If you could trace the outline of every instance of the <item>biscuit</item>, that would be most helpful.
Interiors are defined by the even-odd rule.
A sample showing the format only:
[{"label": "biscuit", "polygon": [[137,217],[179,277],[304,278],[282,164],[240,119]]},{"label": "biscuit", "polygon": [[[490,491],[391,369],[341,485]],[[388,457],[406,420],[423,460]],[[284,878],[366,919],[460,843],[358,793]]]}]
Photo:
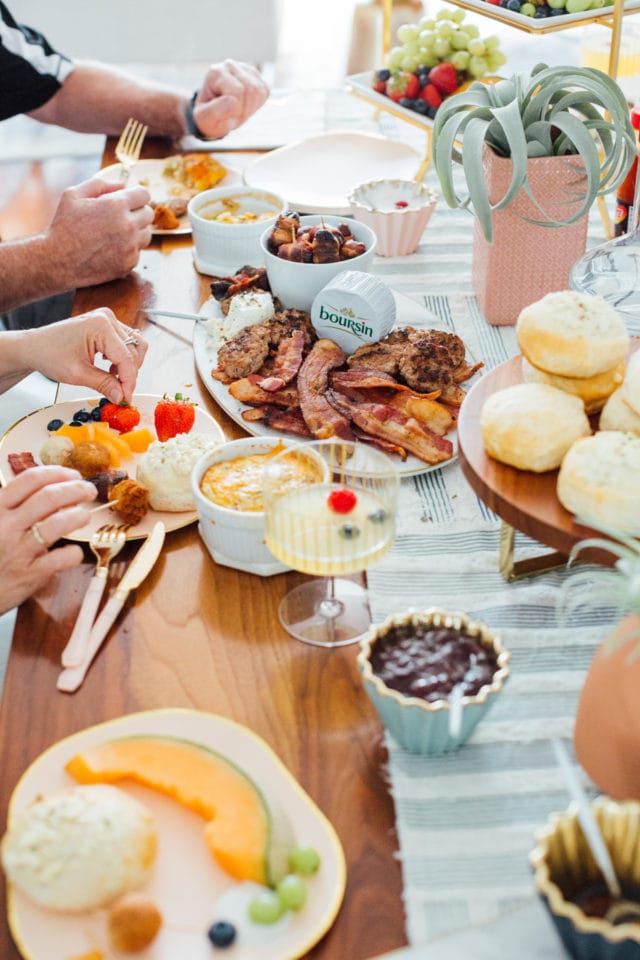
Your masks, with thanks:
[{"label": "biscuit", "polygon": [[116,787],[108,785],[82,785],[38,799],[25,809],[5,835],[2,842],[2,864],[10,881],[30,899],[44,908],[71,913],[87,911],[107,904],[119,896],[141,886],[147,879],[157,848],[155,818],[145,806]]},{"label": "biscuit", "polygon": [[602,409],[610,395],[620,386],[624,377],[625,367],[623,362],[608,370],[590,377],[566,377],[540,370],[523,357],[522,362],[522,375],[525,383],[544,383],[580,398],[583,402],[587,414],[595,413]]},{"label": "biscuit", "polygon": [[640,437],[617,431],[600,431],[592,436],[576,441],[564,458],[557,480],[557,495],[562,505],[582,522],[635,536],[640,535],[640,498],[638,494],[638,477],[640,473]]},{"label": "biscuit", "polygon": [[618,388],[610,397],[601,413],[599,423],[599,429],[607,431],[619,431],[628,432],[640,435],[640,413],[636,413],[626,400],[622,388]]},{"label": "biscuit", "polygon": [[623,396],[626,402],[636,414],[640,415],[640,350],[636,350],[629,359],[622,388]]},{"label": "biscuit", "polygon": [[569,291],[560,291],[549,294],[522,310],[516,323],[516,336],[521,352],[538,369],[565,377],[590,377],[613,368],[627,357],[629,336],[618,312],[601,297]]},{"label": "biscuit", "polygon": [[576,439],[590,435],[590,425],[581,400],[546,384],[518,384],[493,393],[484,403],[480,416],[481,433],[486,452],[494,458],[519,469],[541,472],[557,469],[570,446]]}]

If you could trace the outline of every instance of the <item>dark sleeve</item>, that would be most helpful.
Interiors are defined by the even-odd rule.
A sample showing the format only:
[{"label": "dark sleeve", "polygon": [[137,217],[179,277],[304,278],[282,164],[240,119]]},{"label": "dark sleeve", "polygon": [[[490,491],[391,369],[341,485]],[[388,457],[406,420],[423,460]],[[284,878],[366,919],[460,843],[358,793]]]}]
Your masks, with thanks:
[{"label": "dark sleeve", "polygon": [[65,79],[73,69],[73,61],[54,50],[43,36],[31,28],[17,24],[4,3],[0,1],[0,120],[33,110],[47,102],[60,88]]}]

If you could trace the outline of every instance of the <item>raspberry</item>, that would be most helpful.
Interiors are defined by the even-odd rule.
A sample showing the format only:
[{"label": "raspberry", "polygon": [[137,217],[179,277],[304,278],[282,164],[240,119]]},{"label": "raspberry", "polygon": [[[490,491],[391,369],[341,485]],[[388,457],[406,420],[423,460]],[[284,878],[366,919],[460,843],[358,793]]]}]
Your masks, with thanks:
[{"label": "raspberry", "polygon": [[398,208],[404,208],[408,207],[408,202],[403,200],[398,200],[400,201],[396,201],[395,206]]},{"label": "raspberry", "polygon": [[344,488],[331,491],[327,499],[327,505],[334,513],[345,514],[350,513],[354,508],[357,502],[357,497],[354,491]]}]

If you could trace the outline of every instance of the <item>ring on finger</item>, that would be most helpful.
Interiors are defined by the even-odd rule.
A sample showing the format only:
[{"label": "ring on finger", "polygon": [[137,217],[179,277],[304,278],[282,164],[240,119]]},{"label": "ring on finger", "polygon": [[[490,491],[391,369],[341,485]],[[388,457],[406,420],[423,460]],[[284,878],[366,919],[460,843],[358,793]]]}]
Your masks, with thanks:
[{"label": "ring on finger", "polygon": [[123,345],[131,345],[135,347],[139,346],[139,340],[135,336],[129,335],[123,341]]},{"label": "ring on finger", "polygon": [[30,526],[29,531],[32,536],[36,542],[45,549],[48,549],[48,545],[41,533],[38,523],[35,523]]}]

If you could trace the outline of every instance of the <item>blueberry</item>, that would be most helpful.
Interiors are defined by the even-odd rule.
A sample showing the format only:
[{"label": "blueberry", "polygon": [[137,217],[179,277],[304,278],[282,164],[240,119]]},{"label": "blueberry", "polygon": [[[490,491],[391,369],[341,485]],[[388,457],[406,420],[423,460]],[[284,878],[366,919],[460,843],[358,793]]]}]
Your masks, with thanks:
[{"label": "blueberry", "polygon": [[107,397],[102,397],[98,405],[101,408],[107,404],[111,402]]},{"label": "blueberry", "polygon": [[82,426],[83,424],[81,421],[74,419],[70,421],[69,426],[74,427]]},{"label": "blueberry", "polygon": [[225,921],[216,921],[208,930],[207,935],[212,945],[218,947],[226,947],[231,945],[235,939],[236,935],[236,928],[232,923]]},{"label": "blueberry", "polygon": [[73,415],[73,419],[82,423],[88,422],[91,418],[90,412],[85,409],[80,409]]},{"label": "blueberry", "polygon": [[388,81],[391,75],[391,70],[384,68],[378,70],[376,75],[376,79],[382,82]]},{"label": "blueberry", "polygon": [[382,507],[368,514],[368,518],[370,522],[375,523],[382,523],[386,520],[387,516],[387,511]]},{"label": "blueberry", "polygon": [[427,116],[428,114],[429,106],[426,101],[422,100],[417,100],[414,107],[415,111],[422,115]]},{"label": "blueberry", "polygon": [[347,540],[356,539],[360,534],[360,528],[353,524],[349,523],[345,523],[339,528],[338,532],[340,536]]},{"label": "blueberry", "polygon": [[513,12],[519,12],[522,5],[521,0],[508,0],[507,9]]},{"label": "blueberry", "polygon": [[427,113],[427,115],[430,119],[434,119],[436,117],[437,109],[436,107],[429,106]]},{"label": "blueberry", "polygon": [[51,432],[55,431],[59,429],[64,425],[64,421],[60,419],[52,419],[47,425],[47,430]]},{"label": "blueberry", "polygon": [[399,101],[399,105],[407,109],[413,109],[413,99],[405,97],[401,97]]},{"label": "blueberry", "polygon": [[550,13],[550,8],[546,7],[538,6],[534,15],[534,19],[540,19],[547,18]]},{"label": "blueberry", "polygon": [[92,409],[90,416],[91,421],[101,421],[101,407],[97,406]]},{"label": "blueberry", "polygon": [[558,16],[565,15],[567,11],[563,8],[552,8],[549,12],[549,16]]}]

